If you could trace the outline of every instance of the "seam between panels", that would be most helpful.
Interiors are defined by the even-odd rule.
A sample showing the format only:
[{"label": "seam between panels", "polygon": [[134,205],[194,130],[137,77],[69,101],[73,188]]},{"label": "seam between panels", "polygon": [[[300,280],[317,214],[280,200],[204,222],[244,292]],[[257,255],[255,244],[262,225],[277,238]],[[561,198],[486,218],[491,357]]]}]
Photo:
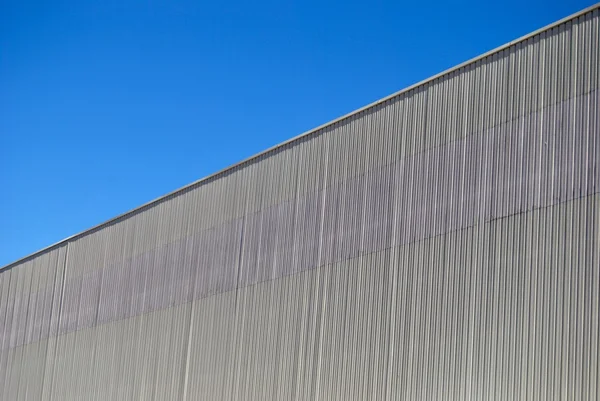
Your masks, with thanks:
[{"label": "seam between panels", "polygon": [[220,292],[204,297],[188,301],[175,305],[170,305],[167,307],[149,311],[122,319],[118,319],[110,321],[97,325],[89,326],[51,336],[25,344],[3,350],[4,351],[9,351],[41,342],[53,338],[61,337],[69,334],[115,323],[125,320],[137,318],[154,313],[183,306],[192,303],[207,299],[225,295],[233,292],[237,290],[245,290],[266,283],[301,275],[311,271],[329,266],[334,266],[343,262],[362,258],[369,255],[395,250],[426,241],[478,227],[482,228],[487,225],[504,220],[561,206],[578,201],[591,200],[599,195],[600,191],[591,194],[567,200],[554,204],[504,216],[482,222],[476,222],[471,225],[443,233],[409,242],[399,245],[391,246],[373,251],[360,254],[354,257],[342,259],[334,262],[319,265],[286,275],[258,282],[242,287]]}]

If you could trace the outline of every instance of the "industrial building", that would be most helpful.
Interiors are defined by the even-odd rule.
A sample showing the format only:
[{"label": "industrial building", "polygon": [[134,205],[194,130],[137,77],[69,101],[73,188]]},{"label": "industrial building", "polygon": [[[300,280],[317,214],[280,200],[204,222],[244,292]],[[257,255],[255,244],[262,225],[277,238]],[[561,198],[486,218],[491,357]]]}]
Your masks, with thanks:
[{"label": "industrial building", "polygon": [[286,142],[109,221],[0,269],[0,400],[600,400],[599,332],[600,300],[600,5],[596,5]]}]

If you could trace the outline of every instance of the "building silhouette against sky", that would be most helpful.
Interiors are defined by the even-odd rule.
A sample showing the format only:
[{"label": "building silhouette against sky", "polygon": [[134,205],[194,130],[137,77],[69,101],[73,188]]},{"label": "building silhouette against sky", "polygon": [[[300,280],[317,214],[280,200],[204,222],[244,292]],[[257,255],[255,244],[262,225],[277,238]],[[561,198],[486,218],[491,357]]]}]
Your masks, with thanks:
[{"label": "building silhouette against sky", "polygon": [[404,400],[600,400],[599,336],[600,296],[600,19],[597,5],[311,131],[141,207],[6,266],[0,272],[0,400]]}]

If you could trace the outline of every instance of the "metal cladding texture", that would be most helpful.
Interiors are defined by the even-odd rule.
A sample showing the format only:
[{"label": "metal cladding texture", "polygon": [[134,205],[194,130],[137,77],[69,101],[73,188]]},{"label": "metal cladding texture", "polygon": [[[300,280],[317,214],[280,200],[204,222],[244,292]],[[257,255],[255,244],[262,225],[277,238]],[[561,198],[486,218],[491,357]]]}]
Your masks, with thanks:
[{"label": "metal cladding texture", "polygon": [[310,133],[137,210],[9,266],[0,273],[0,400],[599,400],[600,232],[600,61],[599,6]]}]

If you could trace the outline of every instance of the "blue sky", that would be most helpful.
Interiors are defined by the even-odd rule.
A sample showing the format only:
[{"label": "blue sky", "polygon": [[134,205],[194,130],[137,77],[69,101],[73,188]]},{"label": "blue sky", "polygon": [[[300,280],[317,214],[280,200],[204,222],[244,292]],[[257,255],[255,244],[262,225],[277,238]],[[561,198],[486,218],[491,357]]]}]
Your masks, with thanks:
[{"label": "blue sky", "polygon": [[0,266],[90,227],[285,140],[595,3],[591,1],[511,0],[499,4],[483,1],[448,2],[444,1],[322,2],[249,1],[245,2],[75,1],[38,2],[0,0]]}]

